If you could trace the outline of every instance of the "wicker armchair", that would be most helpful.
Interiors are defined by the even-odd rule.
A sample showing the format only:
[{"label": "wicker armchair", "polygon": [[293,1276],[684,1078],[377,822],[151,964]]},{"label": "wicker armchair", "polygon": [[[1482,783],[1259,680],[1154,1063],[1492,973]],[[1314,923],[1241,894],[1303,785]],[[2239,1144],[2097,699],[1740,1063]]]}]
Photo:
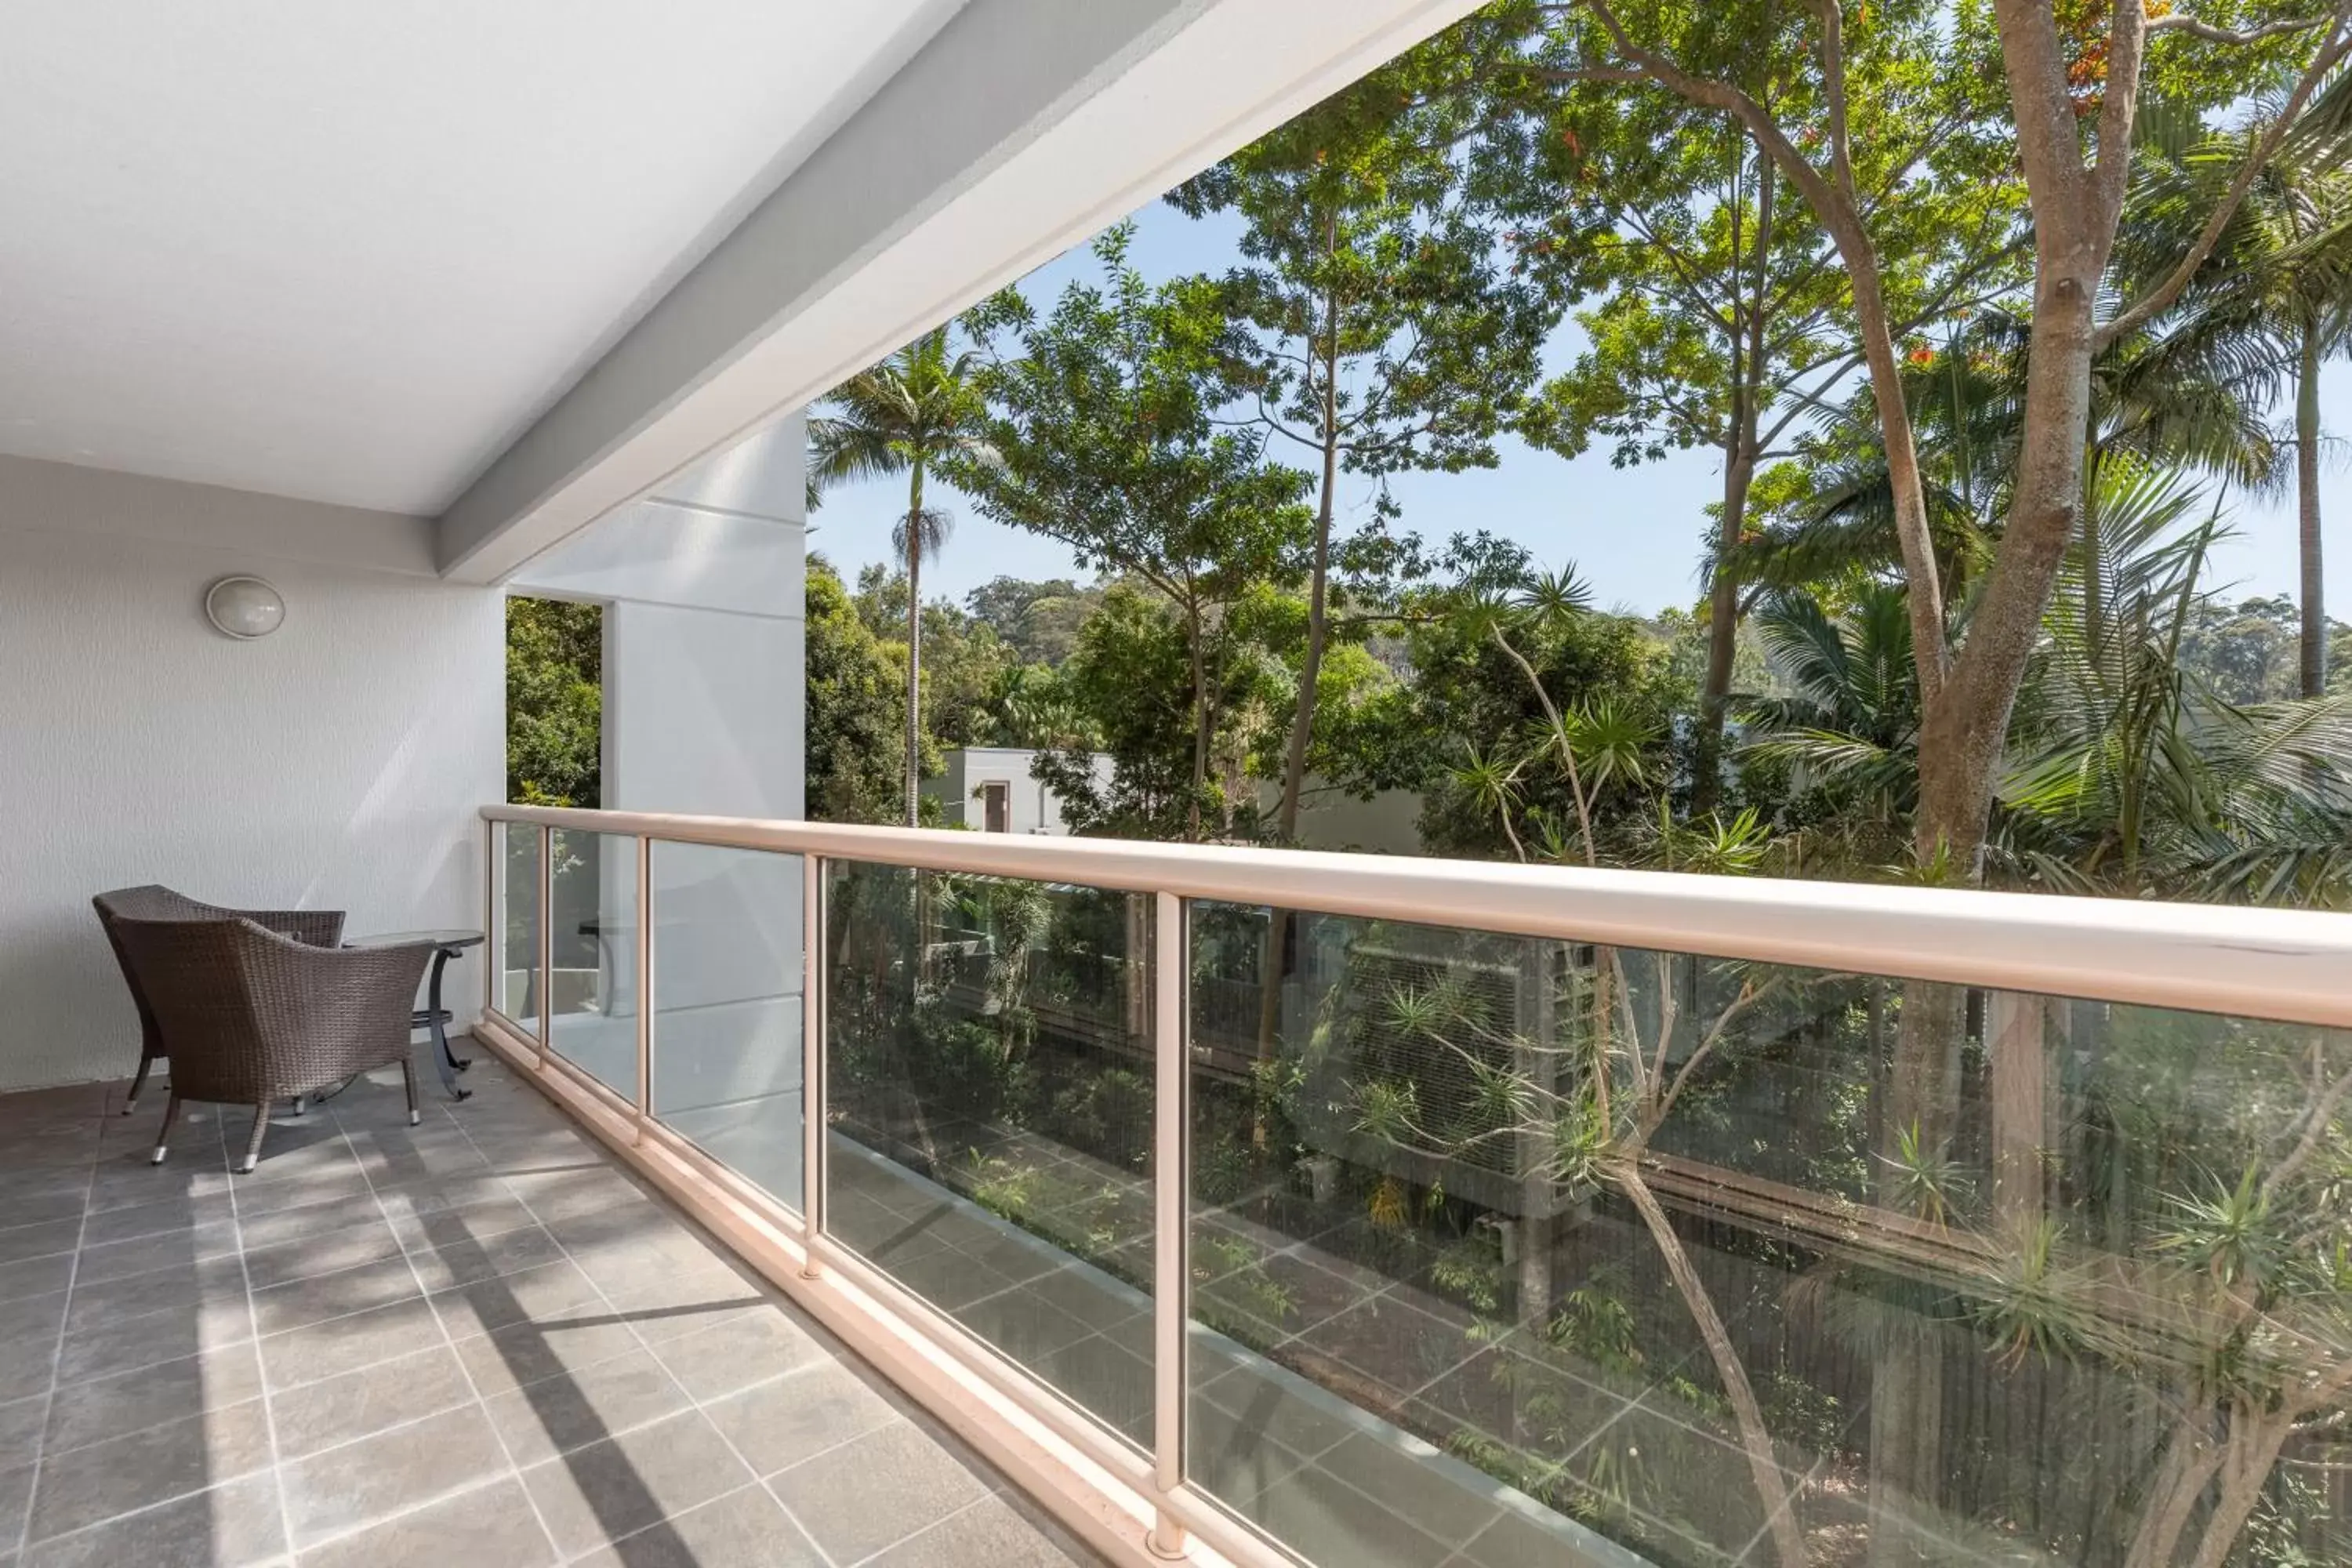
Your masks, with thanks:
[{"label": "wicker armchair", "polygon": [[160,1164],[183,1100],[252,1105],[257,1116],[240,1170],[256,1167],[272,1101],[306,1094],[395,1061],[403,1069],[411,1126],[419,1121],[409,1032],[415,996],[435,947],[429,941],[398,946],[342,949],[315,947],[272,931],[249,920],[141,920],[117,917],[113,928],[128,967],[145,994],[171,1065],[170,1098],[152,1158]]},{"label": "wicker armchair", "polygon": [[208,905],[161,886],[152,884],[100,893],[92,900],[138,1011],[142,1036],[141,1062],[123,1107],[123,1114],[131,1114],[155,1059],[167,1057],[148,997],[129,962],[115,929],[119,919],[162,921],[249,920],[268,929],[315,947],[332,948],[339,944],[345,917],[342,911],[308,910],[244,910]]}]

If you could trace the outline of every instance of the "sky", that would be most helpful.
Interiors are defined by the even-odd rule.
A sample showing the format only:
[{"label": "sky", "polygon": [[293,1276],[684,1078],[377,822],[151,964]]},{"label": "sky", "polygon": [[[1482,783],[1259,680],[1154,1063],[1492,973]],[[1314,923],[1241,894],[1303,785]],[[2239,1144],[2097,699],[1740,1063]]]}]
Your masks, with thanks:
[{"label": "sky", "polygon": [[[1605,447],[1570,461],[1505,437],[1496,468],[1394,477],[1389,483],[1403,511],[1399,526],[1433,543],[1482,529],[1522,542],[1547,570],[1572,563],[1603,606],[1645,614],[1695,604],[1704,592],[1698,571],[1707,504],[1720,497],[1719,455],[1691,451],[1629,468],[1612,468]],[[1066,545],[989,522],[961,496],[926,496],[951,511],[955,529],[939,560],[924,566],[925,596],[957,600],[1001,574],[1026,578],[1081,577]],[[2233,507],[2234,535],[2215,549],[2213,583],[2230,599],[2253,594],[2294,595],[2298,576],[2292,495]],[[904,479],[882,479],[836,489],[812,519],[812,543],[851,582],[863,564],[891,560],[889,530],[905,507]],[[1129,260],[1152,282],[1194,272],[1223,273],[1237,253],[1238,222],[1226,214],[1194,221],[1157,201],[1139,214]],[[1047,307],[1069,280],[1096,277],[1098,265],[1083,244],[1033,272],[1020,285],[1033,301]],[[2339,522],[2331,524],[2326,574],[2327,601],[2337,618],[2352,619],[2352,538]],[[2337,362],[2323,373],[2322,423],[2329,434],[2352,437],[2352,365]],[[2352,468],[2331,462],[2322,471],[2323,518],[2344,519],[2352,504]],[[1582,335],[1569,322],[1547,347],[1548,370],[1572,363]],[[1340,522],[1369,515],[1374,489],[1358,480],[1340,496]]]}]

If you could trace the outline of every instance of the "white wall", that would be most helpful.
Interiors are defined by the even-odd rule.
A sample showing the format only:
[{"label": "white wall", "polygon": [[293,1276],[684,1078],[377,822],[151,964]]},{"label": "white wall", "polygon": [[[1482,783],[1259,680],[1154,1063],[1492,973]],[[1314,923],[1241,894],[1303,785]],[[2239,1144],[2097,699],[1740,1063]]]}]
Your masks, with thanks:
[{"label": "white wall", "polygon": [[[88,901],[98,890],[153,880],[223,904],[344,908],[351,931],[479,924],[482,917],[480,804],[503,796],[502,596],[494,589],[447,584],[430,576],[430,532],[424,521],[17,459],[0,459],[0,1090],[127,1074],[138,1059],[137,1020]],[[205,587],[231,572],[268,576],[289,603],[285,626],[267,639],[240,644],[212,631],[201,614]],[[477,966],[453,963],[446,994],[466,1018],[481,994]]]},{"label": "white wall", "polygon": [[[1008,785],[1008,833],[1059,836],[1067,834],[1062,798],[1032,774],[1039,752],[1030,749],[990,747],[954,748],[945,754],[943,774],[922,782],[922,793],[941,802],[943,825],[986,828],[985,805],[977,794],[986,783],[1003,783]],[[1097,753],[1092,761],[1096,786],[1106,789],[1111,782],[1115,765],[1108,753]]]},{"label": "white wall", "polygon": [[[603,805],[616,809],[795,819],[804,815],[804,423],[796,416],[741,442],[534,561],[512,584],[515,590],[598,601],[605,605]],[[800,1082],[801,868],[797,858],[656,844],[654,863],[656,1110],[691,1135],[709,1139],[752,1121],[796,1121]],[[588,1016],[553,1021],[559,1046],[585,1064],[608,1060],[634,1079],[634,1061],[620,1063],[618,1034]],[[782,1156],[772,1187],[796,1177],[798,1158],[772,1136],[764,1146]],[[634,875],[616,843],[600,868],[605,880]]]}]

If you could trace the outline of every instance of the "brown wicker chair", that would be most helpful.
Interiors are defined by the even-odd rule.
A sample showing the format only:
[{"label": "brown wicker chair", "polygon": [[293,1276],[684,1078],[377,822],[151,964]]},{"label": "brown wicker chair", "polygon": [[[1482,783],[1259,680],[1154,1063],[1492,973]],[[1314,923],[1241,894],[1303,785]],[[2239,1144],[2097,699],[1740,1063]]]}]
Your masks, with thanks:
[{"label": "brown wicker chair", "polygon": [[179,921],[245,919],[312,946],[331,949],[340,942],[345,916],[341,910],[246,910],[210,906],[160,885],[150,885],[116,889],[95,896],[92,900],[138,1011],[142,1034],[142,1055],[138,1069],[123,1107],[123,1114],[131,1114],[155,1059],[167,1058],[149,1000],[126,957],[114,926],[118,919]]},{"label": "brown wicker chair", "polygon": [[273,1101],[308,1094],[394,1061],[402,1067],[411,1126],[419,1121],[410,1044],[410,1021],[415,993],[436,947],[428,942],[385,947],[319,948],[271,931],[248,920],[141,920],[117,917],[113,928],[127,964],[146,995],[171,1066],[169,1100],[152,1159],[161,1163],[183,1100],[254,1106],[256,1118],[240,1171],[255,1169]]}]

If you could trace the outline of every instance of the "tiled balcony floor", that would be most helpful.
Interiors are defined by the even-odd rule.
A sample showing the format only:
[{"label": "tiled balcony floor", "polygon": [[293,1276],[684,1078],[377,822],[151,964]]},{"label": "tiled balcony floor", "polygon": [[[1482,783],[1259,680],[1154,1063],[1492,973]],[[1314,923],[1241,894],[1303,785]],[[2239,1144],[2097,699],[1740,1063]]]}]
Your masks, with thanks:
[{"label": "tiled balcony floor", "polygon": [[299,1121],[280,1114],[255,1175],[231,1177],[222,1134],[241,1144],[246,1113],[190,1106],[169,1163],[146,1163],[164,1096],[152,1086],[137,1115],[119,1117],[120,1084],[0,1097],[0,1564],[14,1568],[69,1564],[541,1565],[1031,1565],[1094,1563],[967,1449],[896,1397],[872,1372],[606,1159],[599,1146],[484,1052],[460,1106],[428,1092],[424,1127],[409,1129],[394,1075],[362,1081]]}]

